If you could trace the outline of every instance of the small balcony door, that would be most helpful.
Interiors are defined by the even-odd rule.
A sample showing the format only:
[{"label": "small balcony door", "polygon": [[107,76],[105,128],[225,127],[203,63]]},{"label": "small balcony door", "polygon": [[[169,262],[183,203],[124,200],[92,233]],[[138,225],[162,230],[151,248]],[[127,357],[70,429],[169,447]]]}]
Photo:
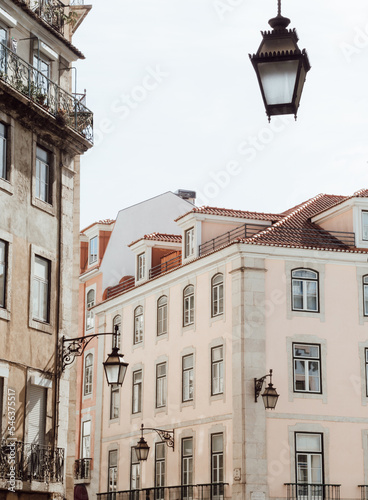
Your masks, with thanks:
[{"label": "small balcony door", "polygon": [[320,500],[323,496],[323,459],[322,434],[300,433],[296,433],[296,458],[297,480],[297,494],[299,500]]}]

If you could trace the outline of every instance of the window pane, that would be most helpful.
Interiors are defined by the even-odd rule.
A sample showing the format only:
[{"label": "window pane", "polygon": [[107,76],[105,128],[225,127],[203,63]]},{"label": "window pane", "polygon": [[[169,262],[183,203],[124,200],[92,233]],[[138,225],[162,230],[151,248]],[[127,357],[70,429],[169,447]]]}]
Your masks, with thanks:
[{"label": "window pane", "polygon": [[317,309],[317,283],[315,282],[306,282],[307,288],[307,309],[310,310],[316,311]]},{"label": "window pane", "polygon": [[49,278],[49,261],[40,257],[35,256],[34,267],[33,290],[33,318],[44,322],[48,322],[48,300]]},{"label": "window pane", "polygon": [[[0,123],[0,177],[6,179],[7,174],[6,167],[6,144],[7,146],[6,137],[6,128],[4,124]],[[1,57],[1,51],[0,53],[0,59]]]},{"label": "window pane", "polygon": [[368,212],[362,212],[362,239],[364,240],[368,240]]},{"label": "window pane", "polygon": [[321,436],[317,434],[297,434],[296,439],[297,450],[299,450],[307,452],[321,452]]},{"label": "window pane", "polygon": [[318,276],[316,272],[304,269],[298,269],[300,270],[295,270],[292,272],[292,276],[295,277],[306,278],[313,279],[317,279],[318,277]]},{"label": "window pane", "polygon": [[6,242],[0,240],[0,307],[5,308],[6,290],[6,253],[7,249]]},{"label": "window pane", "polygon": [[368,316],[368,284],[366,286],[365,284],[363,288],[364,300],[364,315],[367,316]]}]

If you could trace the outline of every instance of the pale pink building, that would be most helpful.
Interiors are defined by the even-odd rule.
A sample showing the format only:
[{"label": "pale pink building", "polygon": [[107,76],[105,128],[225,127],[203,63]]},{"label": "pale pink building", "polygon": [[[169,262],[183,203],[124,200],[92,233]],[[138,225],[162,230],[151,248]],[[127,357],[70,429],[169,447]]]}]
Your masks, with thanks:
[{"label": "pale pink building", "polygon": [[[91,309],[99,332],[111,331],[117,315],[121,323],[120,347],[130,365],[122,388],[108,388],[100,365],[96,369],[97,386],[101,398],[95,402],[100,421],[98,499],[236,499],[257,500],[276,499],[327,500],[368,498],[368,379],[368,190],[362,190],[351,196],[320,195],[280,214],[259,213],[210,207],[192,208],[176,219],[177,231],[143,233],[128,246],[135,257],[134,277],[119,276],[104,292],[103,301]],[[273,372],[273,384],[280,396],[275,410],[266,410],[261,397],[255,402],[255,380],[268,375],[271,368]],[[142,422],[147,427],[174,433],[174,447],[154,430],[143,431],[150,449],[147,462],[138,462],[136,452]],[[111,339],[102,336],[99,340],[100,357],[103,361],[111,349]],[[271,380],[267,377],[260,394]]]}]

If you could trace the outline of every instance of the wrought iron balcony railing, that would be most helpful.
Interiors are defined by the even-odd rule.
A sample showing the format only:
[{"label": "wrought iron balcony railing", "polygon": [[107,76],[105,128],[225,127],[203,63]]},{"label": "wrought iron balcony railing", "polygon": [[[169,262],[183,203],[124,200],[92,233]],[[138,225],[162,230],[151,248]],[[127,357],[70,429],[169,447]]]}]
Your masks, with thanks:
[{"label": "wrought iron balcony railing", "polygon": [[359,487],[361,491],[361,500],[368,500],[368,485],[359,485]]},{"label": "wrought iron balcony railing", "polygon": [[55,117],[60,125],[65,125],[73,129],[86,139],[91,143],[93,142],[93,114],[84,104],[84,95],[77,97],[70,94],[49,79],[41,72],[25,61],[4,45],[0,43],[0,79],[35,103],[42,107],[44,111]]},{"label": "wrought iron balcony railing", "polygon": [[23,0],[31,10],[47,23],[54,29],[63,35],[65,22],[68,21],[69,17],[66,13],[66,6],[59,0]]},{"label": "wrought iron balcony railing", "polygon": [[340,500],[340,485],[332,484],[298,483],[285,483],[285,486],[287,486],[287,500]]},{"label": "wrought iron balcony railing", "polygon": [[149,270],[149,279],[153,278],[169,270],[176,268],[180,266],[182,262],[182,258],[181,254],[174,258],[164,262],[156,266],[155,266]]},{"label": "wrought iron balcony railing", "polygon": [[228,483],[211,483],[209,484],[203,484],[184,486],[178,486],[156,487],[132,490],[121,491],[101,493],[97,493],[97,499],[100,500],[226,500],[231,499],[227,490]]},{"label": "wrought iron balcony railing", "polygon": [[110,298],[115,296],[123,292],[127,291],[135,286],[135,280],[134,276],[129,276],[120,283],[117,285],[111,287],[107,287],[106,298]]},{"label": "wrought iron balcony railing", "polygon": [[55,483],[63,483],[64,473],[64,449],[34,444],[29,444],[17,441],[9,443],[2,441],[0,448],[0,479],[8,480],[10,476],[11,467],[15,467],[11,471],[15,473],[15,480],[30,482]]},{"label": "wrought iron balcony railing", "polygon": [[91,477],[91,458],[82,458],[84,459],[79,459],[75,460],[74,467],[74,479],[77,480],[83,480],[90,481]]}]

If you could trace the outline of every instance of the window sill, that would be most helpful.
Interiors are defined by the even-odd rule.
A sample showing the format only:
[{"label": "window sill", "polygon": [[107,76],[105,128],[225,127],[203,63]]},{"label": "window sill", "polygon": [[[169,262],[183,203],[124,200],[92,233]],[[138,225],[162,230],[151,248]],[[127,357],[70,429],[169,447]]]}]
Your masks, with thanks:
[{"label": "window sill", "polygon": [[56,214],[56,211],[54,206],[38,198],[34,197],[32,197],[32,205],[49,214],[53,216],[57,215]]},{"label": "window sill", "polygon": [[224,393],[220,393],[220,394],[211,395],[210,399],[211,401],[224,400]]},{"label": "window sill", "polygon": [[14,193],[14,188],[12,184],[8,181],[2,178],[0,178],[0,189],[5,192],[11,195],[15,194]]},{"label": "window sill", "polygon": [[53,327],[52,325],[47,323],[43,323],[39,321],[32,319],[29,322],[29,327],[36,330],[49,334],[53,334]]},{"label": "window sill", "polygon": [[11,315],[10,311],[4,308],[0,308],[0,319],[7,320],[5,321],[10,321],[11,319]]}]

